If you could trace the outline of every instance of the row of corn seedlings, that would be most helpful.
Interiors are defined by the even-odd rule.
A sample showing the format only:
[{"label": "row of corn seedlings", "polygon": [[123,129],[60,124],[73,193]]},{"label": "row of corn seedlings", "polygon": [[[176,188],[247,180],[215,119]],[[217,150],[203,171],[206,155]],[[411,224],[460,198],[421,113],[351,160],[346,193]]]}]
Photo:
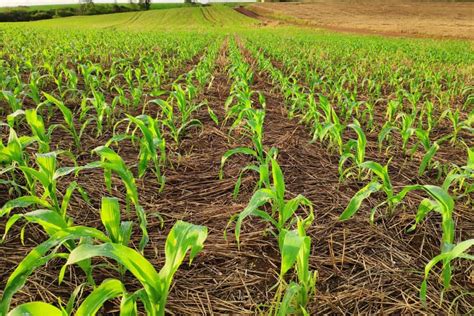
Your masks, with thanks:
[{"label": "row of corn seedlings", "polygon": [[[222,156],[220,177],[222,178],[225,162],[236,154],[248,155],[253,159],[252,163],[243,167],[235,185],[234,196],[238,194],[243,172],[251,171],[256,172],[259,178],[256,189],[247,206],[243,211],[232,218],[231,222],[235,221],[235,238],[240,249],[240,235],[242,223],[249,217],[259,217],[270,225],[269,232],[277,239],[281,257],[281,262],[276,294],[274,300],[269,308],[268,313],[277,315],[300,314],[308,314],[306,307],[314,294],[317,274],[309,269],[309,259],[311,248],[311,238],[305,234],[315,218],[312,203],[302,195],[288,200],[283,173],[277,161],[277,148],[266,149],[263,142],[264,135],[263,126],[265,115],[265,103],[264,96],[251,88],[253,77],[253,71],[243,58],[235,39],[230,41],[229,50],[230,65],[229,70],[229,76],[233,81],[229,97],[226,103],[226,120],[231,122],[230,134],[237,130],[245,138],[251,141],[251,145],[247,147],[240,147],[229,150]],[[295,270],[296,278],[288,283],[286,276],[291,269]],[[254,94],[259,97],[253,99]]]},{"label": "row of corn seedlings", "polygon": [[[409,185],[396,192],[391,182],[388,170],[388,165],[383,166],[376,162],[366,160],[365,155],[367,139],[365,133],[360,124],[355,118],[352,124],[345,125],[330,103],[328,98],[319,93],[317,101],[314,93],[299,85],[293,77],[285,75],[282,71],[275,67],[257,47],[250,45],[251,50],[256,58],[261,69],[267,71],[276,84],[278,84],[287,102],[289,116],[298,115],[305,124],[309,124],[313,131],[313,138],[322,141],[327,137],[329,145],[335,147],[340,156],[339,169],[341,181],[350,176],[355,176],[358,180],[370,179],[369,183],[356,193],[340,217],[341,220],[347,220],[357,212],[365,199],[375,192],[382,191],[387,199],[371,210],[371,222],[373,223],[376,210],[384,205],[389,215],[393,214],[395,207],[400,204],[409,192],[415,190],[422,190],[429,196],[421,202],[415,217],[415,222],[409,230],[413,230],[431,211],[440,213],[442,218],[441,227],[442,232],[441,247],[441,253],[426,265],[424,278],[420,291],[421,300],[426,301],[427,281],[429,272],[436,262],[443,261],[443,283],[446,290],[450,287],[451,275],[451,261],[457,258],[473,259],[468,253],[468,249],[474,243],[472,239],[455,244],[455,224],[453,219],[454,199],[448,192],[451,186],[462,186],[458,190],[459,194],[454,193],[458,199],[467,196],[470,204],[469,193],[473,192],[473,184],[474,174],[472,169],[473,149],[467,147],[467,164],[461,167],[453,166],[442,186],[426,185]],[[344,144],[343,133],[346,128],[352,129],[357,138],[350,139]],[[425,156],[420,167],[422,171],[430,161]],[[346,104],[342,103],[340,107],[344,108]],[[433,153],[428,149],[431,158]],[[349,160],[351,165],[347,166]],[[351,109],[351,118],[353,113]]]}]

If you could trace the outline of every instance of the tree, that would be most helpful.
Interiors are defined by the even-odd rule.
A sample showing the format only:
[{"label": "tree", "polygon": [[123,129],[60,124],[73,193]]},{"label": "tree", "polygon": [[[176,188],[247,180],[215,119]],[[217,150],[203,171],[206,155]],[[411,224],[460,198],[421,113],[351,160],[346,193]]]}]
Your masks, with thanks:
[{"label": "tree", "polygon": [[80,10],[82,14],[84,14],[88,12],[93,9],[94,5],[94,4],[93,0],[80,0]]},{"label": "tree", "polygon": [[151,6],[151,0],[139,0],[139,4],[141,8],[145,10],[149,10]]}]

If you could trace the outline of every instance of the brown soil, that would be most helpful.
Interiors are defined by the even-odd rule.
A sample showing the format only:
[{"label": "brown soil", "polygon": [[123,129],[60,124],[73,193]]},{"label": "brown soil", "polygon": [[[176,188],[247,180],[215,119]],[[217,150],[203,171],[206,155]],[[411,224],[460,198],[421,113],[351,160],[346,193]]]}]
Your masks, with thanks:
[{"label": "brown soil", "polygon": [[261,3],[249,5],[246,8],[263,17],[275,19],[290,23],[320,27],[336,31],[387,35],[392,36],[402,36],[448,38],[474,39],[474,3],[437,2],[390,1],[386,2],[377,1],[373,2],[363,1],[321,0],[308,3]]}]

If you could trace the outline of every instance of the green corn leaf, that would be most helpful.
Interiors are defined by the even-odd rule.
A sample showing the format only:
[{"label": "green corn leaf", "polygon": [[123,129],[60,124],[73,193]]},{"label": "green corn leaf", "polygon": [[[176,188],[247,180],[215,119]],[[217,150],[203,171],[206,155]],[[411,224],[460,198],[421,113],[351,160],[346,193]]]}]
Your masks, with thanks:
[{"label": "green corn leaf", "polygon": [[371,182],[356,193],[352,198],[344,211],[340,216],[339,219],[342,221],[350,219],[359,209],[363,201],[369,197],[373,193],[379,191],[382,187],[381,183],[375,182]]},{"label": "green corn leaf", "polygon": [[431,160],[438,150],[439,149],[439,145],[435,142],[429,149],[423,157],[422,161],[419,168],[418,173],[419,176],[422,176],[426,169],[429,165]]},{"label": "green corn leaf", "polygon": [[5,214],[9,214],[13,209],[18,208],[26,208],[32,205],[38,205],[45,208],[52,209],[52,207],[46,200],[39,198],[35,196],[24,196],[8,201],[0,210],[0,217],[4,216]]},{"label": "green corn leaf", "polygon": [[79,307],[75,315],[78,316],[83,316],[96,315],[96,314],[106,301],[115,298],[124,294],[125,293],[125,289],[121,281],[114,279],[107,279],[102,282],[100,286],[93,290],[91,294],[89,294]]},{"label": "green corn leaf", "polygon": [[73,173],[77,174],[78,172],[89,169],[94,169],[100,167],[100,163],[98,162],[93,162],[87,164],[83,166],[65,167],[58,168],[54,173],[53,178],[53,180],[57,180],[63,177]]},{"label": "green corn leaf", "polygon": [[443,182],[442,187],[445,191],[448,191],[452,184],[459,179],[463,178],[463,175],[456,172],[460,171],[455,169],[450,171]]},{"label": "green corn leaf", "polygon": [[258,167],[255,165],[249,165],[247,166],[246,166],[241,170],[234,186],[233,194],[233,198],[236,199],[237,199],[239,193],[243,175],[247,171],[254,171],[258,173],[260,172],[259,167]]},{"label": "green corn leaf", "polygon": [[129,221],[125,221],[120,223],[120,239],[121,244],[126,245],[128,245],[131,237],[133,225],[133,222]]},{"label": "green corn leaf", "polygon": [[181,221],[177,221],[168,235],[165,246],[165,264],[159,273],[161,301],[160,310],[164,312],[164,308],[173,277],[175,273],[184,260],[188,250],[189,252],[190,264],[194,258],[204,247],[204,242],[207,238],[207,227],[196,225]]},{"label": "green corn leaf", "polygon": [[47,174],[29,167],[21,166],[19,168],[25,175],[26,176],[38,181],[42,184],[44,188],[48,188],[50,183],[50,179]]},{"label": "green corn leaf", "polygon": [[470,170],[474,170],[474,147],[467,149],[468,155],[466,166],[466,168]]},{"label": "green corn leaf", "polygon": [[376,162],[370,161],[366,161],[359,165],[362,168],[367,169],[371,171],[377,175],[382,181],[384,190],[389,198],[391,198],[393,194],[393,189],[390,178],[388,172],[388,165],[384,166],[383,166]]},{"label": "green corn leaf", "polygon": [[12,129],[15,125],[15,119],[20,116],[23,115],[25,115],[25,111],[20,109],[13,111],[13,113],[8,114],[7,118],[8,126],[10,126]]},{"label": "green corn leaf", "polygon": [[160,297],[159,286],[159,275],[149,261],[145,259],[142,255],[135,250],[124,245],[111,243],[105,243],[100,245],[84,244],[77,247],[70,253],[66,265],[71,265],[84,260],[96,257],[105,257],[113,259],[122,265],[134,275],[143,286],[147,294],[153,302],[159,302]]},{"label": "green corn leaf", "polygon": [[19,219],[24,218],[29,222],[34,223],[41,225],[48,235],[52,236],[58,231],[64,229],[68,227],[67,223],[62,216],[55,211],[51,210],[40,209],[35,211],[24,214],[15,214],[9,218],[5,226],[5,230],[4,235],[2,241],[4,241],[8,233],[11,228]]},{"label": "green corn leaf", "polygon": [[[470,240],[463,241],[454,246],[450,251],[441,254],[435,257],[425,266],[424,273],[424,279],[421,286],[420,293],[420,297],[423,302],[426,302],[427,287],[427,283],[429,274],[432,269],[438,262],[443,261],[443,271],[451,261],[457,258],[463,258],[471,260],[474,260],[474,256],[472,256],[467,253],[468,249],[474,246],[474,239],[468,239]],[[449,287],[450,280],[444,280],[445,288]]]},{"label": "green corn leaf", "polygon": [[298,196],[288,201],[280,212],[280,216],[279,225],[280,228],[283,228],[286,223],[293,215],[300,205],[301,206],[307,206],[309,209],[308,220],[311,221],[314,217],[314,212],[312,203],[306,198],[302,195],[298,195]]},{"label": "green corn leaf", "polygon": [[118,199],[116,198],[103,197],[102,199],[100,215],[103,224],[112,241],[115,243],[119,243],[121,239],[122,234],[121,233],[120,210]]},{"label": "green corn leaf", "polygon": [[357,122],[353,124],[349,124],[348,127],[352,128],[356,133],[358,137],[357,144],[357,155],[356,155],[358,163],[362,163],[365,159],[365,150],[367,142],[366,136],[364,132],[360,126],[360,123],[356,120],[354,121]]},{"label": "green corn leaf", "polygon": [[285,185],[283,173],[278,163],[275,159],[271,159],[272,169],[272,173],[273,183],[275,190],[276,197],[280,205],[283,205],[284,201],[285,189]]},{"label": "green corn leaf", "polygon": [[66,123],[69,127],[73,127],[73,114],[71,110],[69,108],[65,106],[63,102],[57,99],[51,95],[45,92],[43,92],[43,94],[49,102],[53,103],[55,105],[59,108],[63,115],[64,119]]},{"label": "green corn leaf", "polygon": [[126,165],[122,158],[113,150],[105,146],[101,146],[94,149],[93,151],[100,155],[100,156],[103,161],[101,165],[105,169],[113,171],[119,175],[123,182],[125,186],[127,191],[127,195],[130,199],[134,205],[139,205],[138,194],[133,175]]},{"label": "green corn leaf", "polygon": [[131,295],[129,295],[125,293],[122,299],[120,307],[120,316],[137,316],[138,314],[137,305],[136,301],[140,296],[144,296],[147,294],[143,294],[143,289],[137,291]]},{"label": "green corn leaf", "polygon": [[147,219],[146,214],[143,208],[139,203],[138,192],[133,174],[128,168],[122,158],[110,148],[104,146],[100,146],[93,150],[101,156],[101,167],[104,168],[104,175],[106,184],[110,191],[111,183],[111,175],[112,171],[119,175],[126,189],[127,197],[133,204],[140,224],[140,228],[142,232],[142,236],[139,247],[143,250],[148,241]]},{"label": "green corn leaf", "polygon": [[395,127],[391,126],[391,125],[388,121],[382,128],[378,135],[378,139],[379,149],[381,149],[383,144],[383,141],[388,138],[391,132],[396,129]]},{"label": "green corn leaf", "polygon": [[304,244],[305,238],[304,236],[300,236],[296,230],[288,231],[284,229],[280,232],[279,239],[281,257],[281,261],[280,278],[283,278],[284,276],[294,265]]},{"label": "green corn leaf", "polygon": [[87,283],[82,283],[73,290],[75,291],[72,292],[64,309],[65,310],[67,315],[72,315],[72,312],[75,306],[77,297],[83,292],[83,289],[86,284]]},{"label": "green corn leaf", "polygon": [[61,203],[61,207],[60,211],[63,217],[66,217],[67,209],[69,205],[69,202],[71,198],[73,193],[76,189],[78,186],[77,182],[75,181],[74,181],[70,183],[64,195]]},{"label": "green corn leaf", "polygon": [[70,240],[84,238],[92,238],[106,242],[110,239],[101,232],[95,229],[81,226],[72,227],[63,229],[57,232],[46,241],[35,247],[20,263],[8,279],[0,302],[0,315],[6,315],[10,305],[11,300],[14,294],[23,287],[29,276],[39,267],[44,265],[57,255],[56,251],[54,251],[49,254],[48,253],[51,249]]},{"label": "green corn leaf", "polygon": [[208,106],[207,109],[208,109],[208,113],[210,117],[216,125],[219,125],[219,120],[217,116],[212,109]]},{"label": "green corn leaf", "polygon": [[429,199],[423,199],[420,203],[418,209],[415,219],[415,224],[412,225],[408,231],[412,231],[417,228],[416,227],[426,216],[429,212],[435,209],[438,205],[437,203]]},{"label": "green corn leaf", "polygon": [[9,312],[7,316],[46,316],[44,315],[51,316],[67,316],[67,313],[52,305],[47,303],[41,302],[30,302],[28,303],[22,304],[17,307]]},{"label": "green corn leaf", "polygon": [[219,178],[222,179],[223,177],[223,168],[226,161],[232,156],[236,154],[240,154],[249,155],[258,158],[258,155],[256,151],[247,147],[237,147],[239,148],[232,149],[225,152],[221,159],[221,162],[219,174]]},{"label": "green corn leaf", "polygon": [[296,312],[294,307],[292,307],[292,303],[294,302],[301,291],[301,285],[297,284],[298,283],[291,282],[289,286],[287,288],[285,292],[285,294],[281,303],[278,309],[277,314],[278,316],[282,316],[291,315],[295,314]]},{"label": "green corn leaf", "polygon": [[[276,197],[272,190],[266,189],[260,189],[255,192],[248,204],[246,208],[238,215],[235,227],[235,235],[238,246],[240,247],[240,235],[241,227],[243,220],[249,216],[257,215],[256,211],[262,206],[270,201]],[[271,221],[275,226],[279,226],[267,213],[265,220]]]}]

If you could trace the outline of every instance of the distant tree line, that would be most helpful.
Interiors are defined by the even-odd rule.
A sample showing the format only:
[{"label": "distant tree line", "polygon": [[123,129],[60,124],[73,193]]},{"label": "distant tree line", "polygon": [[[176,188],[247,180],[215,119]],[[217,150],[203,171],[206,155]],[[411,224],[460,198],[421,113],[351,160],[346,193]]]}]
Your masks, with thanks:
[{"label": "distant tree line", "polygon": [[139,0],[138,3],[131,1],[130,5],[108,4],[96,4],[91,0],[86,0],[81,2],[81,6],[69,7],[65,7],[42,10],[31,10],[27,7],[16,9],[18,8],[4,11],[0,11],[0,22],[14,22],[31,21],[56,18],[57,17],[65,17],[81,15],[94,15],[115,13],[145,10],[151,9],[151,0]]}]

